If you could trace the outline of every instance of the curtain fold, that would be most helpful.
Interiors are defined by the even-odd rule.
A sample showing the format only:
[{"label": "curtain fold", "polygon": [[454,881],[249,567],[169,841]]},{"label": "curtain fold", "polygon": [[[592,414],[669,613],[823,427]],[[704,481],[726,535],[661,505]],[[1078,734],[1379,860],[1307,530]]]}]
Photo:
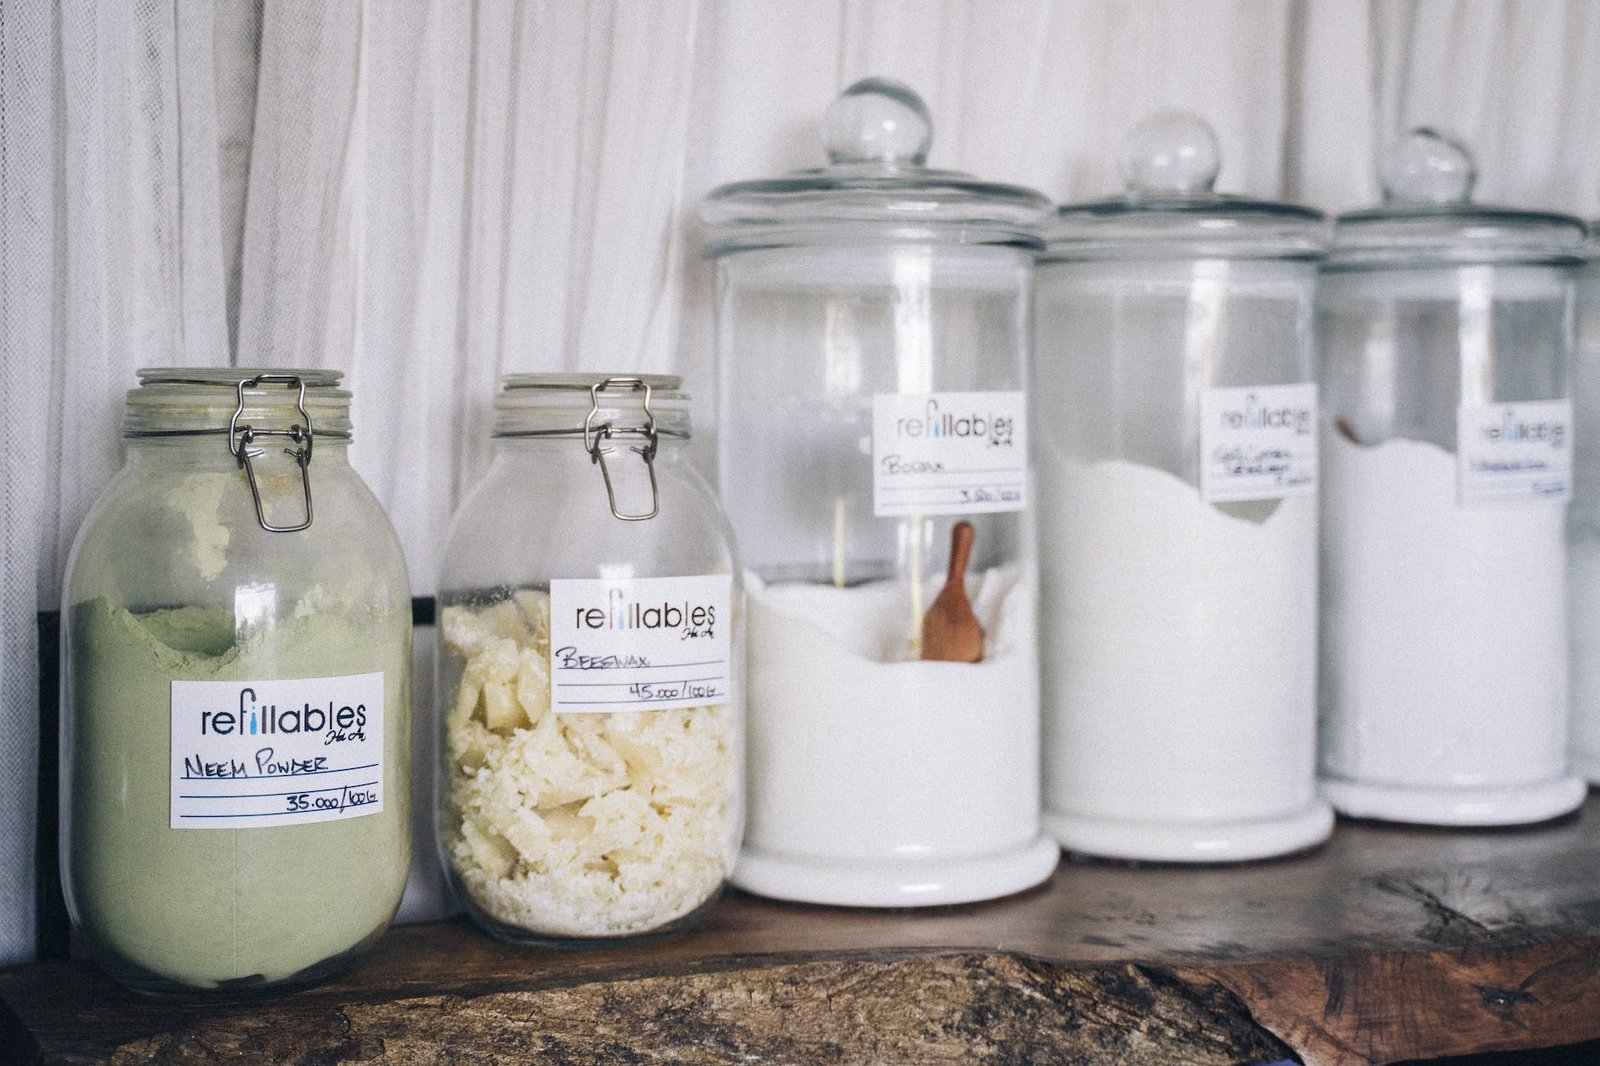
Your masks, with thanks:
[{"label": "curtain fold", "polygon": [[[1218,188],[1344,210],[1373,202],[1382,148],[1409,125],[1438,124],[1475,148],[1484,199],[1595,215],[1600,207],[1600,6],[1581,0],[773,0],[523,0],[231,0],[207,5],[174,0],[4,0],[0,11],[0,471],[0,964],[34,951],[34,788],[39,736],[37,615],[58,608],[66,549],[88,506],[119,464],[120,404],[138,366],[180,363],[339,367],[356,395],[354,462],[395,519],[417,595],[431,594],[449,514],[487,462],[486,411],[503,372],[572,369],[682,373],[695,397],[702,455],[715,436],[711,284],[695,207],[713,185],[821,163],[820,114],[843,85],[871,73],[903,78],[925,96],[936,122],[931,162],[1074,200],[1117,193],[1122,134],[1154,108],[1188,106],[1216,127],[1224,161]],[[426,774],[419,779],[418,872],[405,914],[423,918],[447,906],[428,840]],[[418,669],[418,757],[431,773],[431,672]]]}]

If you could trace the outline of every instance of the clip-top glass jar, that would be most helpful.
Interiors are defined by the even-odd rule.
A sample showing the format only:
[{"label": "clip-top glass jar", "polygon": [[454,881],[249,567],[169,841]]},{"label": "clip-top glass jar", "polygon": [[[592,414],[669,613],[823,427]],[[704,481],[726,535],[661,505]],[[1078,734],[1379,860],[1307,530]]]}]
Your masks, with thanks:
[{"label": "clip-top glass jar", "polygon": [[1573,772],[1594,784],[1600,784],[1600,221],[1591,222],[1585,265],[1578,273],[1576,288],[1576,358],[1572,376],[1575,407],[1573,493],[1568,519],[1568,577],[1572,710],[1570,760]]},{"label": "clip-top glass jar", "polygon": [[1317,327],[1323,363],[1321,765],[1324,792],[1339,811],[1355,816],[1444,825],[1514,824],[1555,817],[1582,803],[1584,783],[1567,774],[1568,695],[1564,528],[1573,449],[1569,375],[1572,341],[1572,279],[1585,229],[1575,217],[1479,206],[1469,200],[1475,172],[1467,151],[1431,130],[1415,130],[1397,143],[1384,165],[1384,206],[1340,217],[1319,289]]},{"label": "clip-top glass jar", "polygon": [[1036,192],[924,167],[932,123],[917,94],[895,82],[869,78],[846,89],[826,114],[827,167],[716,189],[701,214],[714,229],[720,395],[719,485],[751,573],[750,820],[734,883],[756,893],[791,900],[865,906],[916,906],[992,898],[1021,890],[1048,878],[1059,853],[1039,828],[1035,545],[1029,511],[1026,362],[1033,225],[1048,205]]},{"label": "clip-top glass jar", "polygon": [[1220,161],[1214,136],[1202,119],[1185,112],[1161,112],[1130,130],[1123,151],[1126,196],[1059,209],[1036,273],[1036,386],[1041,408],[1055,413],[1039,426],[1046,827],[1070,850],[1129,859],[1211,862],[1258,858],[1307,848],[1332,832],[1332,810],[1315,795],[1316,404],[1311,323],[1315,270],[1325,246],[1323,216],[1306,208],[1213,193]]},{"label": "clip-top glass jar", "polygon": [[350,397],[333,371],[187,368],[143,370],[126,403],[127,464],[102,494],[79,531],[67,567],[63,617],[62,874],[74,923],[101,966],[116,979],[141,991],[241,993],[310,983],[342,970],[383,932],[399,904],[409,866],[411,607],[401,550],[385,514],[347,461]]},{"label": "clip-top glass jar", "polygon": [[453,521],[441,569],[439,691],[443,700],[438,829],[442,859],[467,910],[485,930],[508,941],[554,945],[660,935],[692,925],[718,896],[737,853],[741,829],[743,770],[743,627],[740,583],[727,519],[683,452],[690,433],[690,405],[675,376],[510,375],[496,398],[491,468],[461,505]]}]

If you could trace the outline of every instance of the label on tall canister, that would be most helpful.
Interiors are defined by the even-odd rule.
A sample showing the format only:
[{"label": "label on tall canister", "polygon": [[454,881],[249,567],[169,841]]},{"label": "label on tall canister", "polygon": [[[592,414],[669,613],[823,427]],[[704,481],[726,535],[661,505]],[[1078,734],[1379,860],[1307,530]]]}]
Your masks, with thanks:
[{"label": "label on tall canister", "polygon": [[374,673],[314,678],[235,681],[172,680],[170,705],[171,771],[170,829],[245,829],[321,822],[376,814],[383,810],[384,760],[384,674]]},{"label": "label on tall canister", "polygon": [[1570,399],[1461,406],[1457,409],[1457,441],[1458,505],[1466,507],[1537,501],[1565,501],[1570,496],[1573,458],[1572,428],[1573,406]]},{"label": "label on tall canister", "polygon": [[1026,394],[1018,392],[989,392],[891,393],[874,395],[873,458],[874,515],[881,517],[952,515],[1026,510],[1027,502]]},{"label": "label on tall canister", "polygon": [[1203,498],[1210,502],[1233,502],[1274,499],[1315,492],[1317,481],[1317,388],[1311,383],[1250,387],[1213,387],[1200,391],[1200,485]]}]

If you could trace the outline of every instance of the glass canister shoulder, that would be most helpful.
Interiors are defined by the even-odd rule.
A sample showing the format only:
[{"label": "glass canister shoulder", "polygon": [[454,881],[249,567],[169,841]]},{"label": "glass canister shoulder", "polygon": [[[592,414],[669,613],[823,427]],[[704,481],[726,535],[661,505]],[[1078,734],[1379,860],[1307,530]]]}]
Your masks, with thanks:
[{"label": "glass canister shoulder", "polygon": [[348,463],[349,397],[332,371],[144,370],[126,405],[127,462],[79,530],[68,564],[63,616],[62,866],[73,921],[103,969],[134,989],[155,992],[248,992],[310,983],[342,970],[383,932],[399,903],[409,864],[411,607],[400,547],[379,504]]},{"label": "glass canister shoulder", "polygon": [[690,431],[689,402],[674,378],[662,376],[520,375],[507,378],[497,398],[492,463],[454,518],[441,571],[439,689],[444,701],[438,805],[438,844],[453,883],[475,921],[502,940],[555,945],[660,936],[692,925],[719,894],[736,853],[742,825],[743,743],[743,604],[731,533],[714,497],[682,453]]}]

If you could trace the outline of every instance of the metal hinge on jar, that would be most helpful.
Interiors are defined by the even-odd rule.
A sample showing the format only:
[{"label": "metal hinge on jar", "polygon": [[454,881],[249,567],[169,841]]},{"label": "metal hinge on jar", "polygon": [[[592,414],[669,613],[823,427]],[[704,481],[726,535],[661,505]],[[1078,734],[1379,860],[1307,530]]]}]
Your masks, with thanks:
[{"label": "metal hinge on jar", "polygon": [[[591,409],[585,419],[583,433],[585,447],[594,463],[600,467],[608,497],[608,503],[613,517],[623,521],[643,521],[653,519],[659,512],[659,493],[654,461],[660,443],[650,402],[652,394],[651,386],[640,378],[610,377],[590,386]],[[614,449],[606,447],[602,442],[621,437],[641,437],[645,443],[628,448],[642,457],[649,475],[651,492],[651,507],[648,513],[630,514],[619,510],[614,487],[605,457],[614,453]],[[643,426],[619,427],[608,421],[595,426],[594,421],[600,410],[600,393],[613,389],[643,391],[642,410],[645,420]]]}]

